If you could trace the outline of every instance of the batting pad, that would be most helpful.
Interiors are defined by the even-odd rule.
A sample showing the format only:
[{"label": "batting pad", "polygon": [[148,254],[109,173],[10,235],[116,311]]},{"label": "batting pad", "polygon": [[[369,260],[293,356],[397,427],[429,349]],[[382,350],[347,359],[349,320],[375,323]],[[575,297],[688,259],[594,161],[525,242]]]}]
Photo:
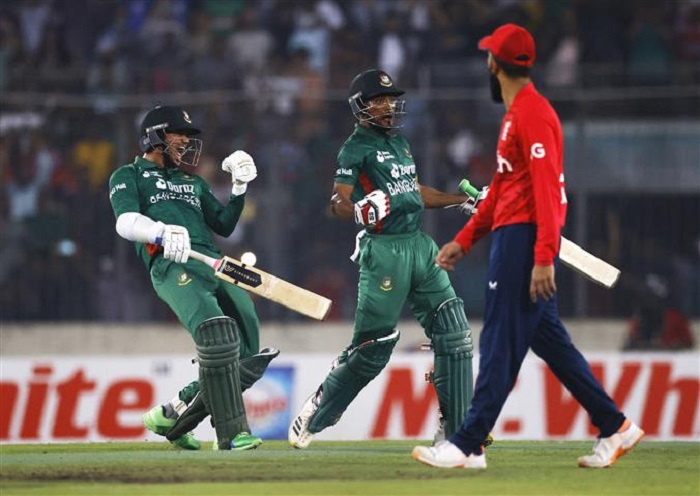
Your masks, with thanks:
[{"label": "batting pad", "polygon": [[327,427],[336,424],[344,412],[352,401],[363,388],[380,373],[389,361],[393,350],[400,337],[399,331],[394,331],[393,333],[385,337],[368,341],[345,351],[338,359],[337,365],[332,369],[321,386],[319,405],[317,410],[310,420],[308,430],[313,433],[320,432]]},{"label": "batting pad", "polygon": [[200,394],[214,425],[220,450],[231,450],[231,439],[241,432],[250,432],[246,416],[241,390],[239,366],[240,338],[235,321],[228,317],[216,317],[205,321],[198,328],[194,337],[199,363]]},{"label": "batting pad", "polygon": [[441,304],[436,311],[429,328],[435,354],[433,380],[442,415],[445,421],[445,433],[448,437],[459,429],[464,420],[473,396],[473,373],[472,366],[473,346],[469,324],[464,312],[463,301],[459,298],[453,298]]}]

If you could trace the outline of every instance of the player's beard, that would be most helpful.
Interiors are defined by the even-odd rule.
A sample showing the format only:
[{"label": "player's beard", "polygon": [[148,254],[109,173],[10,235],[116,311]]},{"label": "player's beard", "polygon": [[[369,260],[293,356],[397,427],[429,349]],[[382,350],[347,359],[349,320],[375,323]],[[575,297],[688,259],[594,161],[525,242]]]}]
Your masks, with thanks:
[{"label": "player's beard", "polygon": [[503,103],[502,88],[499,80],[496,75],[490,72],[490,91],[492,100],[496,103]]}]

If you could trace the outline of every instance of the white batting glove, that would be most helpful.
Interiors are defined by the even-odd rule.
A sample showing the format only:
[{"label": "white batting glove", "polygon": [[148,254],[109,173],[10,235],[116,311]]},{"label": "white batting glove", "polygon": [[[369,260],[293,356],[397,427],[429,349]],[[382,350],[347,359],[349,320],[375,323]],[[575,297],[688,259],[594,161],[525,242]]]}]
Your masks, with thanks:
[{"label": "white batting glove", "polygon": [[374,190],[354,205],[354,212],[356,224],[364,226],[373,226],[390,214],[390,200],[386,193],[381,190]]},{"label": "white batting glove", "polygon": [[161,237],[161,244],[164,250],[163,257],[166,259],[171,260],[177,263],[184,263],[188,260],[190,252],[190,237],[187,229],[183,226],[171,225],[165,225]]},{"label": "white batting glove", "polygon": [[257,176],[257,169],[253,159],[249,154],[241,150],[237,150],[224,159],[222,163],[222,169],[227,172],[231,173],[233,182],[232,193],[237,196],[246,192],[248,183],[254,180]]},{"label": "white batting glove", "polygon": [[471,216],[477,212],[478,204],[486,198],[489,190],[489,186],[485,186],[478,194],[476,197],[468,197],[466,201],[461,204],[454,206],[459,208],[461,212],[467,215]]}]

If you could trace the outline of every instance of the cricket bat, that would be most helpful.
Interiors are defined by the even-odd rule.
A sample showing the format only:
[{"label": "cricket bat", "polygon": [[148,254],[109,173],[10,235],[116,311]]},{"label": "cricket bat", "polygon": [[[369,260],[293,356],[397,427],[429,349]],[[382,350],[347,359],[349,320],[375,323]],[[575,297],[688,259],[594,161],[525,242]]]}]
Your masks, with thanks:
[{"label": "cricket bat", "polygon": [[247,265],[238,260],[227,256],[217,259],[195,251],[190,251],[190,257],[206,264],[215,271],[215,276],[229,283],[237,285],[248,291],[278,303],[296,312],[317,320],[323,320],[327,317],[332,304],[331,300],[322,296],[288,282],[255,267]]},{"label": "cricket bat", "polygon": [[[610,288],[614,287],[620,277],[621,271],[617,268],[603,260],[591,254],[573,242],[562,236],[559,257],[562,263],[567,266],[578,272],[592,281],[605,287]],[[470,184],[468,180],[464,179],[460,182],[458,187],[460,191],[473,197],[478,196],[479,190]]]}]

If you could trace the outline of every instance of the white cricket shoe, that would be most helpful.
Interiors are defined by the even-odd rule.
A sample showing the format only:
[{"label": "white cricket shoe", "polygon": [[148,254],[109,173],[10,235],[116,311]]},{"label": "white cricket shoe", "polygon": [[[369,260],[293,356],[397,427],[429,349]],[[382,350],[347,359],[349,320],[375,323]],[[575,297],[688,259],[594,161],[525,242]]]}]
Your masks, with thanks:
[{"label": "white cricket shoe", "polygon": [[640,427],[626,419],[619,431],[609,437],[603,438],[598,438],[593,449],[593,454],[579,457],[577,466],[585,468],[605,468],[613,465],[618,458],[624,455],[632,449],[641,439],[645,433]]},{"label": "white cricket shoe", "polygon": [[300,411],[290,425],[288,431],[288,438],[289,444],[295,448],[302,449],[307,448],[315,435],[308,430],[309,420],[319,407],[316,402],[317,392],[314,392],[305,402]]},{"label": "white cricket shoe", "polygon": [[418,446],[413,449],[412,453],[412,457],[419,462],[435,467],[442,468],[456,468],[483,469],[487,468],[485,454],[475,454],[465,455],[459,448],[449,441],[445,440],[438,443],[434,446],[430,447]]}]

